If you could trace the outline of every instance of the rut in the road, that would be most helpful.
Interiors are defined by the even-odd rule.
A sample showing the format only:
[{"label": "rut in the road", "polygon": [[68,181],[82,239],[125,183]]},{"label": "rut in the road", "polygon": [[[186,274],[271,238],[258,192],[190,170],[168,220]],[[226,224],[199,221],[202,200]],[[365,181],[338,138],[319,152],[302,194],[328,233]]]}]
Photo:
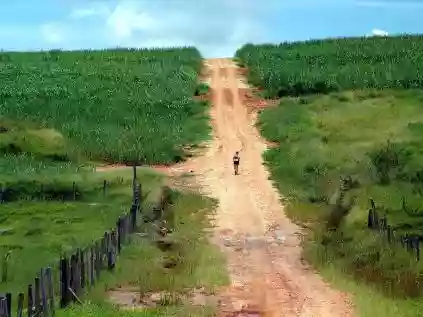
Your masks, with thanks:
[{"label": "rut in the road", "polygon": [[[332,290],[311,270],[301,262],[300,229],[285,217],[278,193],[268,179],[269,175],[263,165],[262,154],[266,146],[256,129],[247,109],[240,99],[239,88],[245,89],[245,85],[239,79],[240,73],[233,61],[226,59],[216,59],[205,62],[209,67],[206,73],[212,77],[206,80],[211,83],[213,99],[211,113],[213,127],[214,139],[207,153],[189,164],[196,173],[196,178],[204,191],[219,199],[219,206],[214,220],[215,240],[227,256],[232,285],[221,293],[221,304],[220,311],[222,316],[232,316],[233,312],[248,308],[252,314],[263,316],[279,316],[292,317],[296,316],[329,317],[352,316],[351,309],[345,295]],[[233,176],[231,157],[236,150],[241,150],[240,176]]]}]

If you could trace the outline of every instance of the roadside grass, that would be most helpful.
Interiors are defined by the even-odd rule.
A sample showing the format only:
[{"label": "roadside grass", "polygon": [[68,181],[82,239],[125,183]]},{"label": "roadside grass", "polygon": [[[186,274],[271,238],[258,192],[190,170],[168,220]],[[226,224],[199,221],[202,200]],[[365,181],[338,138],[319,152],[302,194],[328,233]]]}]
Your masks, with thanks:
[{"label": "roadside grass", "polygon": [[[210,225],[209,218],[212,214],[216,202],[212,200],[193,193],[179,193],[173,192],[173,203],[166,212],[166,217],[174,231],[166,238],[174,244],[172,248],[166,251],[161,251],[150,238],[142,237],[135,235],[131,237],[131,243],[123,249],[119,260],[113,273],[105,273],[98,284],[89,292],[83,305],[76,305],[57,313],[59,317],[80,315],[87,316],[107,315],[120,316],[207,316],[213,316],[214,308],[212,304],[202,307],[195,307],[178,300],[191,289],[203,287],[207,292],[214,293],[218,287],[226,285],[229,281],[226,273],[224,258],[217,248],[208,241],[206,232]],[[171,298],[154,308],[129,310],[119,308],[108,301],[108,290],[128,287],[138,294],[144,294],[152,292],[166,292]],[[176,263],[175,267],[169,269],[163,268],[163,262],[170,259]]]},{"label": "roadside grass", "polygon": [[420,298],[396,298],[388,297],[376,287],[356,280],[352,274],[344,269],[345,263],[337,258],[333,257],[329,259],[325,250],[321,245],[317,245],[314,240],[304,243],[305,247],[304,251],[305,259],[312,263],[319,271],[324,279],[333,285],[339,290],[347,292],[353,296],[352,300],[357,312],[358,316],[363,317],[419,317],[423,316],[423,304]]},{"label": "roadside grass", "polygon": [[[423,265],[400,246],[388,245],[386,238],[367,229],[367,218],[370,198],[374,199],[377,205],[385,209],[391,227],[400,234],[410,233],[422,234],[423,215],[420,211],[423,206],[420,176],[423,159],[421,129],[423,122],[421,112],[422,90],[376,90],[368,89],[323,95],[282,99],[279,106],[265,109],[260,115],[258,124],[265,138],[279,145],[264,154],[272,179],[286,200],[287,206],[284,212],[295,221],[310,229],[311,237],[305,248],[307,258],[321,270],[326,277],[353,291],[361,316],[393,316],[395,311],[397,316],[417,316],[421,306],[417,300],[421,295]],[[346,213],[340,216],[341,221],[335,232],[328,230],[328,221],[337,213],[336,202],[340,192],[340,179],[349,175],[356,184],[346,192],[345,201],[353,203]],[[387,306],[378,310],[379,305],[375,306],[375,300]]]},{"label": "roadside grass", "polygon": [[[89,160],[113,163],[166,164],[182,160],[185,155],[184,147],[196,144],[208,138],[210,130],[207,113],[208,101],[193,100],[194,95],[205,93],[208,89],[197,81],[202,65],[201,54],[194,48],[185,48],[140,50],[64,51],[36,52],[29,53],[5,52],[0,53],[0,63],[2,91],[0,95],[0,132],[2,136],[0,143],[0,152],[15,154],[31,151],[61,160],[82,156]],[[24,133],[15,133],[9,121],[18,122]],[[64,144],[49,145],[51,139]],[[48,144],[44,149],[41,144]]]},{"label": "roadside grass", "polygon": [[213,309],[182,306],[166,306],[152,309],[140,310],[123,310],[108,304],[104,304],[100,305],[91,303],[87,303],[82,306],[74,306],[62,312],[63,311],[57,313],[57,317],[78,317],[82,316],[99,317],[156,317],[164,316],[183,317],[189,316],[190,317],[215,317]]},{"label": "roadside grass", "polygon": [[[405,223],[418,229],[421,219],[417,213],[412,215],[401,209],[403,196],[411,208],[423,207],[418,189],[420,184],[409,180],[414,173],[420,169],[419,162],[423,155],[419,147],[423,142],[418,128],[423,125],[423,116],[420,111],[423,98],[423,91],[418,90],[398,91],[381,91],[367,90],[365,91],[338,93],[329,95],[284,99],[278,107],[268,108],[261,113],[258,124],[267,140],[277,143],[278,147],[268,150],[264,155],[276,185],[288,200],[323,205],[333,202],[337,195],[341,176],[350,176],[359,182],[358,188],[352,190],[350,194],[356,196],[356,207],[346,219],[347,224],[361,226],[365,224],[370,197],[392,212],[391,225],[406,229]],[[395,144],[399,151],[412,152],[396,165],[403,164],[400,173],[391,173],[389,184],[381,184],[377,169],[372,161],[371,154],[385,148],[388,142]]]},{"label": "roadside grass", "polygon": [[[132,197],[132,170],[121,170],[108,172],[87,174],[83,177],[76,175],[82,181],[78,183],[81,196],[77,201],[41,200],[20,200],[0,205],[0,225],[1,229],[0,240],[0,256],[2,260],[9,251],[10,253],[7,263],[7,282],[0,283],[0,291],[16,294],[25,290],[42,267],[52,265],[56,269],[61,255],[66,254],[79,247],[85,247],[95,240],[103,236],[104,232],[116,226],[116,221],[120,215],[129,211]],[[138,178],[145,196],[143,202],[143,208],[147,209],[158,200],[158,195],[164,177],[148,169],[139,169]],[[102,188],[104,179],[109,183],[105,195]],[[70,182],[66,177],[62,182]],[[6,267],[2,261],[2,270]],[[73,187],[70,183],[70,192]]]}]

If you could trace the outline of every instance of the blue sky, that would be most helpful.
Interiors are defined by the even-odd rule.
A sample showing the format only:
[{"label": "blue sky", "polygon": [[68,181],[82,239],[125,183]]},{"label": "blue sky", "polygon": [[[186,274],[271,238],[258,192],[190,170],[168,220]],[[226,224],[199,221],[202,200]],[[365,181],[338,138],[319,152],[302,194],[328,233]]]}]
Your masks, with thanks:
[{"label": "blue sky", "polygon": [[16,0],[3,2],[0,11],[0,47],[4,50],[20,50],[102,48],[121,46],[130,47],[158,47],[192,45],[197,46],[205,57],[219,57],[232,56],[237,48],[247,42],[255,43],[303,40],[314,38],[349,36],[362,36],[375,34],[423,33],[423,0],[398,1],[394,0],[296,0],[292,1],[274,0],[110,0],[103,1],[86,0]]}]

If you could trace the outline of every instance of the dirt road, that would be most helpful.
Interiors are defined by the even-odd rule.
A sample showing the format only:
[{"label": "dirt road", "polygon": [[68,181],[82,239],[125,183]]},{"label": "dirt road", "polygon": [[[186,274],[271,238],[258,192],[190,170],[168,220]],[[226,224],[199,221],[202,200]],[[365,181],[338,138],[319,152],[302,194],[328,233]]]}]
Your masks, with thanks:
[{"label": "dirt road", "polygon": [[[278,193],[269,180],[267,171],[263,165],[262,154],[267,147],[254,126],[254,120],[240,101],[238,89],[246,86],[237,78],[236,66],[230,59],[212,59],[205,62],[211,77],[206,80],[211,83],[213,103],[211,113],[214,135],[214,139],[205,155],[192,161],[189,168],[193,170],[203,190],[219,199],[219,206],[215,220],[215,237],[227,256],[232,285],[222,294],[221,316],[230,316],[229,312],[239,310],[242,306],[261,311],[260,316],[311,317],[352,316],[351,308],[345,295],[332,290],[301,260],[300,229],[284,216]],[[231,157],[239,149],[241,158],[240,175],[234,177]]]},{"label": "dirt road", "polygon": [[[353,317],[352,308],[345,294],[333,290],[312,270],[302,261],[300,244],[301,230],[284,215],[279,195],[268,179],[269,175],[263,164],[262,155],[267,146],[254,126],[255,119],[240,100],[239,90],[246,87],[243,79],[239,78],[236,65],[230,59],[214,59],[206,61],[207,73],[211,77],[204,80],[211,84],[212,94],[211,116],[213,128],[213,139],[204,155],[195,158],[185,163],[168,168],[159,168],[164,172],[175,175],[185,172],[193,172],[202,191],[219,199],[219,206],[214,221],[215,241],[227,256],[228,268],[232,282],[230,286],[220,294],[221,302],[219,316],[283,317]],[[240,175],[233,176],[232,156],[236,150],[241,152]],[[232,314],[236,311],[240,311],[243,307],[253,312],[249,314]]]}]

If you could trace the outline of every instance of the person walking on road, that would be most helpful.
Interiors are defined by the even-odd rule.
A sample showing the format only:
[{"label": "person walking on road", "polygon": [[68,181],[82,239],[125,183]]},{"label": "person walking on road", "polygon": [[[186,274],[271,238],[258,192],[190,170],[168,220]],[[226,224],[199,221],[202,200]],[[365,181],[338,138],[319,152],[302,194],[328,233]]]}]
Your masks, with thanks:
[{"label": "person walking on road", "polygon": [[240,158],[239,153],[240,152],[236,151],[234,156],[233,157],[234,173],[236,175],[240,174],[239,173],[239,168]]}]

